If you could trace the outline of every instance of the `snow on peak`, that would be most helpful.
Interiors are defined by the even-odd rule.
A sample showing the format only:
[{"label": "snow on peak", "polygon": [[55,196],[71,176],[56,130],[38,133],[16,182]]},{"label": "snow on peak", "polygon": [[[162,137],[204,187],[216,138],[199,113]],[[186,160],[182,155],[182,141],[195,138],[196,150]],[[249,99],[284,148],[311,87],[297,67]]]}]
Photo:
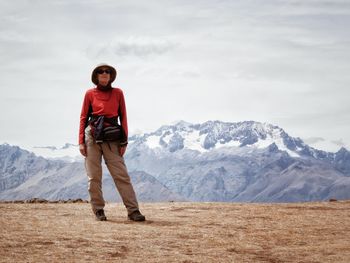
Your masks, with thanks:
[{"label": "snow on peak", "polygon": [[260,148],[266,148],[272,144],[274,143],[278,148],[278,149],[282,151],[286,151],[291,157],[300,157],[300,155],[295,151],[290,150],[285,144],[282,136],[283,130],[279,128],[273,128],[267,135],[265,139],[263,139],[259,138],[257,142],[252,145],[253,147]]},{"label": "snow on peak", "polygon": [[164,125],[163,128],[162,133],[154,133],[151,135],[147,136],[145,143],[148,147],[152,149],[165,147],[165,148],[169,147],[176,142],[176,138],[182,146],[179,148],[184,148],[201,152],[208,151],[203,147],[203,143],[205,138],[205,134],[201,135],[199,130],[193,129],[189,129],[189,124],[184,127],[180,127],[183,128],[175,131],[175,133],[169,125],[168,129],[164,129]]},{"label": "snow on peak", "polygon": [[[177,150],[186,149],[195,150],[201,152],[206,152],[212,149],[217,149],[225,147],[242,147],[244,146],[260,148],[265,148],[274,143],[280,150],[285,151],[291,156],[296,157],[301,156],[295,150],[291,150],[286,144],[285,139],[290,137],[280,128],[267,123],[262,123],[250,121],[235,123],[230,123],[218,121],[208,121],[202,124],[192,124],[184,121],[180,121],[173,125],[167,125],[163,126],[156,131],[152,133],[144,135],[145,143],[149,148],[166,148],[173,152]],[[288,139],[293,143],[294,139]]]}]

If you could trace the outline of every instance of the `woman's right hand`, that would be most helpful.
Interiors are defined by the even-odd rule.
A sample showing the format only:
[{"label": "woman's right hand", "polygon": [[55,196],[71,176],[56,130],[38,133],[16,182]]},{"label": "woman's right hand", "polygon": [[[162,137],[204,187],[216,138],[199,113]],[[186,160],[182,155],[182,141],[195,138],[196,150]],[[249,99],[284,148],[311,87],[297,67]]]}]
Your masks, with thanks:
[{"label": "woman's right hand", "polygon": [[80,144],[79,146],[79,150],[81,154],[85,157],[87,157],[86,145],[84,144]]}]

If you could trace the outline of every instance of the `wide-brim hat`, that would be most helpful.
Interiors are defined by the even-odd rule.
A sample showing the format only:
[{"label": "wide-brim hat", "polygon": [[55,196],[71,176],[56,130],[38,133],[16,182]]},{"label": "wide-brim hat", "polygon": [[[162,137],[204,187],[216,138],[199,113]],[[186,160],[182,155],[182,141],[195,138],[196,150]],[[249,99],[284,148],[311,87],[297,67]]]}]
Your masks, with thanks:
[{"label": "wide-brim hat", "polygon": [[95,69],[93,71],[91,77],[92,82],[96,85],[98,85],[98,81],[97,74],[98,69],[102,68],[106,68],[106,67],[110,69],[111,71],[109,84],[110,84],[116,79],[117,73],[116,69],[108,64],[102,63],[98,65],[97,65]]}]

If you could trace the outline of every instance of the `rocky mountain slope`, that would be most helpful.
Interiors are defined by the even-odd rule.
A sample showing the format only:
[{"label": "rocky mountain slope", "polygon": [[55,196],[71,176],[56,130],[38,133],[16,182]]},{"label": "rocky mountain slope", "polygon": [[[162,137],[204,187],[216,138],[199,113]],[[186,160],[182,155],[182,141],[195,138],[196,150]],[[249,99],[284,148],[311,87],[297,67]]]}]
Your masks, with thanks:
[{"label": "rocky mountain slope", "polygon": [[126,157],[130,170],[136,170],[141,169],[154,176],[171,190],[182,195],[190,200],[199,201],[229,201],[280,202],[322,200],[330,198],[346,199],[350,197],[350,152],[343,148],[336,153],[330,153],[318,150],[308,146],[301,139],[291,137],[282,129],[274,125],[255,122],[227,123],[216,121],[211,121],[201,124],[192,124],[184,122],[180,122],[175,125],[164,126],[152,133],[134,136]]},{"label": "rocky mountain slope", "polygon": [[[202,124],[192,124],[181,121],[173,125],[166,125],[151,133],[131,136],[125,159],[139,197],[143,200],[155,201],[176,200],[209,201],[279,202],[290,202],[350,198],[350,152],[344,148],[335,153],[320,151],[309,146],[300,139],[291,137],[282,129],[274,125],[250,121],[235,123],[209,121]],[[60,160],[48,160],[9,145],[0,145],[0,199],[20,199],[38,197],[49,199],[66,198],[87,198],[87,181],[82,162],[68,162]],[[104,178],[104,192],[107,200],[118,200],[115,193],[115,187],[110,177],[106,174]]]},{"label": "rocky mountain slope", "polygon": [[[48,160],[33,154],[16,146],[5,145],[0,145],[0,200],[11,200],[28,199],[36,197],[52,200],[81,198],[88,199],[87,184],[87,177],[85,173],[84,164],[81,162],[66,162],[58,160]],[[134,183],[135,188],[141,201],[165,201],[182,200],[185,198],[173,193],[152,176],[144,172],[131,172],[130,175]],[[120,197],[116,192],[114,183],[111,177],[107,173],[106,167],[104,167],[103,181],[104,195],[105,199],[111,201],[120,201]]]}]

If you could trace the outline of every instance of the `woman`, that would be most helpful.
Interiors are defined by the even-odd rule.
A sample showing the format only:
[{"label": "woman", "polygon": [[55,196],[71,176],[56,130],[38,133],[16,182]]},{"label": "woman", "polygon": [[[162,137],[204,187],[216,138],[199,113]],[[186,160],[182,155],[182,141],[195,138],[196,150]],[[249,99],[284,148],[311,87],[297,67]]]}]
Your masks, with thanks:
[{"label": "woman", "polygon": [[[145,217],[140,213],[136,196],[125,165],[123,157],[126,150],[127,144],[128,129],[126,109],[124,97],[122,90],[118,88],[112,88],[111,83],[115,80],[117,73],[114,67],[107,64],[100,64],[93,70],[91,80],[97,87],[87,90],[84,100],[80,117],[79,144],[79,148],[82,155],[85,156],[85,166],[89,181],[89,187],[90,201],[92,208],[97,220],[103,221],[107,220],[104,211],[105,204],[102,192],[102,156],[119,192],[128,213],[128,219],[135,221],[144,221]],[[113,126],[113,122],[108,122],[103,120],[112,120],[116,121],[119,116],[124,133],[123,137],[114,141],[104,141],[103,137],[96,140],[97,131],[109,126]],[[96,119],[102,120],[102,125],[96,128]]]}]

